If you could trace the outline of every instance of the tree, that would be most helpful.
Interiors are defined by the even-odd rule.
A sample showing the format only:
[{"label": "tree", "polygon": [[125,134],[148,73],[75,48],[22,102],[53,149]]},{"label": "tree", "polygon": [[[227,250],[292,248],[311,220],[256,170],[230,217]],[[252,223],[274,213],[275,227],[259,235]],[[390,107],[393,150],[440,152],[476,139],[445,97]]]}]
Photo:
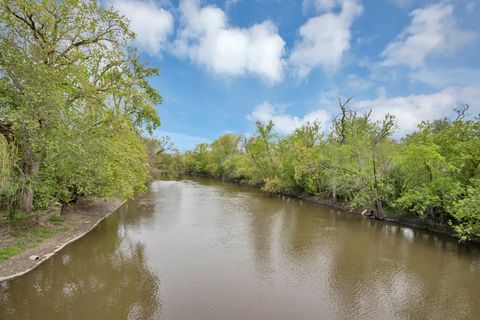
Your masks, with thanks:
[{"label": "tree", "polygon": [[401,157],[399,163],[401,187],[400,195],[396,201],[396,205],[416,213],[429,222],[443,224],[451,214],[453,209],[453,204],[463,194],[462,181],[466,181],[462,173],[461,167],[466,164],[466,157],[462,155],[468,150],[459,146],[468,143],[457,134],[465,130],[463,125],[458,122],[454,124],[445,119],[440,121],[420,123],[418,131],[407,137],[405,151]]},{"label": "tree", "polygon": [[318,165],[323,134],[321,130],[320,124],[317,120],[313,122],[308,122],[299,128],[295,129],[293,133],[280,140],[279,147],[279,155],[281,167],[281,178],[287,186],[298,191],[312,194],[318,192],[318,181],[321,168]]},{"label": "tree", "polygon": [[230,176],[228,175],[233,173],[228,171],[225,165],[226,160],[238,153],[238,147],[240,140],[240,136],[235,134],[228,133],[221,136],[212,143],[210,145],[210,151],[208,156],[208,160],[207,171],[213,176],[225,178]]},{"label": "tree", "polygon": [[476,238],[480,238],[480,179],[475,179],[467,189],[467,193],[465,197],[454,204],[453,216],[456,220],[454,227],[457,234],[459,234],[461,240],[466,240]]},{"label": "tree", "polygon": [[258,121],[256,123],[257,130],[254,135],[248,139],[244,137],[244,147],[251,158],[259,173],[262,179],[269,178],[278,177],[279,173],[279,168],[278,159],[276,156],[276,149],[277,145],[274,140],[278,140],[278,136],[273,131],[274,125],[272,121],[265,125]]},{"label": "tree", "polygon": [[[389,197],[392,191],[390,176],[394,166],[394,143],[391,138],[392,133],[396,126],[395,120],[392,115],[386,114],[383,120],[375,122],[370,119],[371,111],[359,116],[354,112],[345,108],[345,104],[340,103],[341,111],[341,117],[335,117],[330,143],[337,144],[338,155],[344,155],[337,173],[330,169],[330,174],[346,175],[342,180],[349,186],[344,196],[355,207],[372,207],[375,218],[384,219],[384,203]],[[328,179],[334,183],[336,190],[339,179]],[[334,166],[337,159],[331,159]],[[338,194],[334,190],[334,199]]]},{"label": "tree", "polygon": [[[12,137],[11,144],[16,146],[19,156],[17,170],[20,182],[19,195],[21,211],[31,212],[34,207],[41,207],[56,199],[66,204],[78,194],[113,194],[116,187],[111,178],[121,179],[115,183],[122,186],[132,176],[130,171],[123,169],[114,169],[122,159],[135,160],[138,174],[147,152],[138,138],[142,130],[151,131],[160,124],[154,105],[161,102],[161,97],[148,83],[147,78],[158,73],[155,69],[145,67],[140,63],[136,52],[128,48],[127,43],[135,36],[128,28],[128,20],[113,10],[100,8],[96,1],[68,0],[24,1],[0,0],[0,73],[2,77],[2,88],[12,97],[8,103],[0,104],[0,127],[7,128]],[[112,146],[127,147],[121,153]],[[138,181],[131,185],[135,189],[140,188]],[[132,194],[130,189],[118,195]],[[80,173],[77,168],[91,169]],[[142,147],[134,146],[138,141]],[[136,152],[131,158],[129,152]],[[95,171],[91,165],[98,165]]]}]

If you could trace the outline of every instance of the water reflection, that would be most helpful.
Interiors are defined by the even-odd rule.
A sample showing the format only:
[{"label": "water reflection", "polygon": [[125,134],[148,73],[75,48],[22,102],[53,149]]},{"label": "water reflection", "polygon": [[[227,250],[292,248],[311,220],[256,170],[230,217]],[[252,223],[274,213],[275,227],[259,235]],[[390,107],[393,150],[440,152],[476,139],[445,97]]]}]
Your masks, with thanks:
[{"label": "water reflection", "polygon": [[307,202],[294,199],[273,197],[252,189],[208,180],[190,181],[154,181],[149,192],[128,203],[120,211],[103,222],[96,231],[74,244],[33,272],[0,288],[0,319],[53,319],[60,313],[63,319],[288,319],[410,319],[475,319],[480,312],[480,251],[477,246],[461,246],[451,239],[431,233],[387,223],[381,223]]},{"label": "water reflection", "polygon": [[140,243],[131,242],[128,237],[117,237],[123,222],[134,223],[146,216],[136,216],[128,213],[125,207],[100,224],[99,228],[83,239],[69,246],[43,266],[20,278],[6,283],[0,291],[0,319],[154,319],[160,315],[161,308],[159,292],[159,278],[147,267],[144,246]]}]

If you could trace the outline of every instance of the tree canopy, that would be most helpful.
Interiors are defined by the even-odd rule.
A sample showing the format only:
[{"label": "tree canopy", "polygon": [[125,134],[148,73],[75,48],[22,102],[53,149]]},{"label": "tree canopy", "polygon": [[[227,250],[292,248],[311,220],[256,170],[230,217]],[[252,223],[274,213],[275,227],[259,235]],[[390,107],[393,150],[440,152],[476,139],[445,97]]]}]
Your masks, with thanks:
[{"label": "tree canopy", "polygon": [[55,202],[66,204],[81,196],[106,196],[127,197],[144,188],[148,175],[148,155],[142,133],[152,131],[161,124],[154,107],[163,100],[158,92],[149,85],[148,78],[157,74],[157,70],[146,66],[140,62],[137,52],[128,45],[135,35],[129,29],[128,20],[112,9],[100,7],[96,1],[80,0],[62,0],[28,1],[0,0],[0,140],[2,175],[10,178],[2,180],[0,204],[12,211],[19,209],[26,212],[46,207]]}]

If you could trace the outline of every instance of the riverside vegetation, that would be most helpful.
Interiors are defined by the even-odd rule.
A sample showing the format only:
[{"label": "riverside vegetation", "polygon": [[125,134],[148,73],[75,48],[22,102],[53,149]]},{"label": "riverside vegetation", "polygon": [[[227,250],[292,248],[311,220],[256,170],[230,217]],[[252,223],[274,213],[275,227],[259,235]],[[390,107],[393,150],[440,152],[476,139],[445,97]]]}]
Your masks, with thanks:
[{"label": "riverside vegetation", "polygon": [[374,218],[383,219],[387,216],[403,216],[414,215],[423,223],[436,229],[451,230],[462,240],[479,239],[480,232],[480,118],[466,119],[468,106],[455,110],[458,116],[453,120],[444,119],[419,123],[417,131],[399,140],[392,137],[397,125],[393,115],[386,115],[382,121],[372,121],[371,112],[358,114],[347,107],[348,100],[344,102],[339,100],[340,112],[334,119],[331,131],[324,133],[318,122],[307,123],[285,137],[274,132],[274,123],[256,123],[256,132],[250,137],[230,133],[221,136],[211,144],[201,143],[193,150],[182,153],[163,154],[159,160],[168,170],[188,174],[197,174],[237,181],[261,186],[264,191],[278,193],[316,195],[335,204],[340,203],[359,210],[368,209]]},{"label": "riverside vegetation", "polygon": [[157,70],[143,65],[136,51],[128,45],[135,38],[125,18],[112,9],[101,8],[96,1],[70,0],[21,1],[11,0],[0,0],[0,217],[3,224],[11,225],[20,220],[35,220],[39,212],[54,207],[65,208],[78,199],[100,197],[125,198],[145,189],[149,176],[149,150],[156,145],[143,137],[161,124],[154,106],[163,101],[158,92],[148,84],[148,78],[157,74]]}]

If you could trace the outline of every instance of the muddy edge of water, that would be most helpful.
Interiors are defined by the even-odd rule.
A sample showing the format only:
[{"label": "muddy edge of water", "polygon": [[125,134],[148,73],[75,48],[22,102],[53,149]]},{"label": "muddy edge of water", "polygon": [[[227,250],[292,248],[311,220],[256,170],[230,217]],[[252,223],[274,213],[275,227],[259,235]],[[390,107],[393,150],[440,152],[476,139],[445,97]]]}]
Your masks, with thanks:
[{"label": "muddy edge of water", "polygon": [[91,201],[82,201],[69,208],[64,218],[66,224],[69,228],[68,230],[57,234],[51,238],[43,240],[38,246],[24,250],[18,254],[13,256],[6,260],[0,260],[0,282],[12,280],[25,274],[33,270],[69,244],[81,238],[87,234],[92,230],[103,220],[118,209],[125,201],[117,199],[98,199]]}]

